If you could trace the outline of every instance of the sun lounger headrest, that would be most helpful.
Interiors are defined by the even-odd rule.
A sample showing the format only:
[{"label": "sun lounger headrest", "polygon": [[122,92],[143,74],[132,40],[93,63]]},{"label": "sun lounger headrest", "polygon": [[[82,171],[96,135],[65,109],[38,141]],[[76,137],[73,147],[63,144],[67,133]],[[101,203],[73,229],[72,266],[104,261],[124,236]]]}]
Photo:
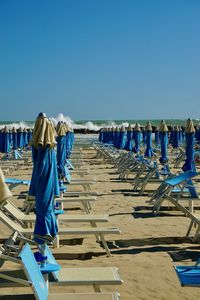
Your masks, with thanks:
[{"label": "sun lounger headrest", "polygon": [[6,185],[4,176],[2,171],[0,167],[0,203],[2,203],[12,196],[12,195],[7,185]]}]

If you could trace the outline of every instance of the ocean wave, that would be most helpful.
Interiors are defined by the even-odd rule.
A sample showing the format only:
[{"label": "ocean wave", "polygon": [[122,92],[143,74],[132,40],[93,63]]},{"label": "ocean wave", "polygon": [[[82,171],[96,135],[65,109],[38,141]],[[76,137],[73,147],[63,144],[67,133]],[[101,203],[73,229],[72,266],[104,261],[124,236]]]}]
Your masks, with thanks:
[{"label": "ocean wave", "polygon": [[[133,128],[137,120],[114,120],[115,121],[109,120],[96,120],[76,121],[72,120],[69,116],[66,116],[62,113],[59,114],[51,117],[50,118],[55,126],[60,121],[66,122],[70,128],[75,129],[86,129],[92,131],[97,131],[104,127],[122,127],[120,126],[128,127],[129,123]],[[33,128],[34,124],[34,121],[26,121],[12,122],[6,121],[8,122],[0,122],[0,129],[1,129],[6,125],[9,129],[22,127],[23,128]],[[179,119],[175,120],[171,119],[172,120],[166,120],[167,125],[177,125],[184,126],[186,121],[187,120]],[[153,126],[158,125],[159,125],[161,120],[156,119],[158,120],[150,120]],[[137,121],[141,127],[142,126],[146,125],[147,121],[148,120],[138,120]],[[195,119],[194,121],[195,125],[199,125],[199,119]]]}]

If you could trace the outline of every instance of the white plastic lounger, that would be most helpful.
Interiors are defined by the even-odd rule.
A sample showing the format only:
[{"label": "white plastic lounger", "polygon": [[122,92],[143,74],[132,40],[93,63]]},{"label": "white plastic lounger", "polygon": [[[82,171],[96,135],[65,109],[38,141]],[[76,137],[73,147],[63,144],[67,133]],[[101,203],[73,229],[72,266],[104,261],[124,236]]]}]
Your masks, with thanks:
[{"label": "white plastic lounger", "polygon": [[[115,227],[109,227],[111,228],[103,227],[94,227],[86,228],[88,227],[84,227],[80,228],[59,228],[59,230],[58,234],[61,235],[93,235],[98,236],[100,241],[101,241],[108,256],[111,256],[111,254],[104,236],[108,234],[119,234],[120,232],[119,228]],[[0,220],[8,227],[13,231],[17,231],[29,238],[34,235],[33,234],[33,229],[31,228],[23,228],[21,224],[15,222],[1,211],[0,212]]]},{"label": "white plastic lounger", "polygon": [[[2,205],[1,210],[5,211],[17,221],[21,223],[23,227],[28,227],[29,223],[34,223],[36,219],[36,218],[35,214],[28,214],[28,215],[24,213],[14,205],[14,204],[7,200]],[[68,214],[64,214],[58,215],[58,221],[67,222],[74,222],[78,223],[85,222],[91,223],[92,227],[95,227],[97,222],[108,222],[108,215],[91,215],[93,214],[85,215],[79,215],[73,214],[71,215],[67,213]]]},{"label": "white plastic lounger", "polygon": [[[81,197],[80,195],[80,197],[76,194],[72,194],[75,196],[69,197],[62,196],[62,198],[55,198],[55,202],[57,202],[61,204],[61,209],[63,209],[64,205],[64,204],[71,203],[81,203],[86,214],[89,214],[91,210],[91,206],[90,202],[92,202],[96,201],[96,197],[85,196]],[[35,206],[35,200],[25,200],[24,205],[24,210],[26,214],[30,214],[29,213]]]},{"label": "white plastic lounger", "polygon": [[62,204],[61,207],[63,209],[65,203],[77,203],[77,202],[81,203],[86,214],[90,214],[92,208],[91,205],[90,201],[91,202],[96,201],[96,197],[86,197],[88,196],[82,197],[65,197],[65,195],[62,195],[62,197],[54,200],[57,202],[60,202]]}]

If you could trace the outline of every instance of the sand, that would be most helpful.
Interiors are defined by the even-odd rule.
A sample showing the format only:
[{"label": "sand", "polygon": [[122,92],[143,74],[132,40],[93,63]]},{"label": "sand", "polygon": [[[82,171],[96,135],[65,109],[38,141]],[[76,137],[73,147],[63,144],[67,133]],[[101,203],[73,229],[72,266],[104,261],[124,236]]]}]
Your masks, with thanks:
[{"label": "sand", "polygon": [[[85,161],[90,170],[90,174],[87,178],[96,177],[96,182],[91,190],[97,191],[99,195],[96,202],[92,206],[92,212],[96,213],[109,214],[109,223],[102,226],[118,226],[121,231],[120,235],[106,236],[112,255],[113,256],[107,257],[104,250],[95,240],[94,236],[71,236],[61,237],[61,248],[52,250],[59,263],[64,267],[115,266],[119,268],[120,275],[124,282],[121,286],[103,286],[102,291],[118,291],[121,295],[121,299],[125,300],[140,299],[199,299],[199,288],[181,287],[173,267],[175,265],[179,265],[194,264],[197,259],[200,255],[200,249],[199,244],[193,244],[190,239],[186,239],[185,235],[190,221],[180,212],[168,210],[156,217],[151,212],[150,207],[146,202],[149,198],[148,194],[140,196],[136,193],[132,192],[132,187],[130,182],[120,182],[115,168],[110,164],[105,163],[102,159],[97,159],[95,151],[86,149],[84,152]],[[57,287],[52,289],[55,292],[81,292],[92,291],[92,287]],[[31,167],[23,167],[19,170],[14,172],[10,176],[17,178],[30,179],[31,175]],[[16,188],[13,192],[13,199],[18,206],[22,206],[22,200],[17,199],[20,192],[27,190],[24,186]],[[79,206],[70,205],[64,208],[70,213],[79,214],[84,213]],[[1,239],[7,238],[10,231],[1,223],[0,227]],[[25,292],[24,288],[16,288],[12,289],[13,293]],[[148,186],[148,190],[155,190],[159,185],[155,183]],[[72,227],[77,225],[70,223],[60,225]],[[0,290],[1,295],[9,291],[5,288]],[[9,268],[11,264],[5,265]]]}]

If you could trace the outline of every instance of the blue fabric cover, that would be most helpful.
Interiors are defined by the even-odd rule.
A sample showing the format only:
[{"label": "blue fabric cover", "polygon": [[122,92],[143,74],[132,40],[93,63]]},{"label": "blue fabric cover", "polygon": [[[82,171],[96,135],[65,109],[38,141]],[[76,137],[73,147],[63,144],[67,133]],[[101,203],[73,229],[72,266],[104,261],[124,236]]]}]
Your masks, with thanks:
[{"label": "blue fabric cover", "polygon": [[135,131],[133,136],[134,138],[135,144],[133,148],[133,152],[135,153],[138,153],[140,150],[140,146],[141,136],[141,132],[139,131]]},{"label": "blue fabric cover", "polygon": [[66,137],[66,158],[69,158],[71,154],[73,148],[74,140],[74,133],[72,132],[67,132]]},{"label": "blue fabric cover", "polygon": [[127,133],[127,139],[126,143],[124,147],[124,149],[128,151],[132,151],[133,147],[133,143],[132,136],[133,136],[132,131],[128,130]]},{"label": "blue fabric cover", "polygon": [[179,131],[177,131],[175,130],[173,134],[172,144],[173,148],[176,148],[174,149],[179,148]]},{"label": "blue fabric cover", "polygon": [[145,157],[152,157],[154,154],[152,147],[152,142],[151,133],[152,135],[151,131],[146,131],[146,144]]},{"label": "blue fabric cover", "polygon": [[120,131],[119,140],[118,147],[119,149],[123,149],[125,147],[126,139],[126,132],[124,131]]},{"label": "blue fabric cover", "polygon": [[175,269],[178,276],[180,282],[182,286],[200,286],[200,268],[197,264],[197,266],[176,266]]},{"label": "blue fabric cover", "polygon": [[194,158],[194,133],[187,133],[185,134],[186,144],[186,159],[184,164],[182,168],[183,171],[185,172],[190,170],[195,171],[196,171],[195,163]]},{"label": "blue fabric cover", "polygon": [[[36,219],[34,231],[34,234],[38,234],[42,236],[49,235],[53,237],[57,236],[58,228],[56,218],[54,212],[54,196],[59,196],[60,193],[59,188],[58,175],[57,171],[56,158],[54,149],[50,149],[48,145],[44,150],[40,144],[36,150],[34,146],[32,148],[33,166],[33,170],[29,192],[29,195],[35,196],[36,204]],[[38,243],[44,243],[41,239],[36,239]]]},{"label": "blue fabric cover", "polygon": [[24,146],[23,132],[19,132],[18,130],[17,135],[17,147],[19,148],[23,148]]},{"label": "blue fabric cover", "polygon": [[10,142],[9,132],[4,132],[2,133],[1,134],[1,141],[0,152],[5,153],[9,153],[11,149]]},{"label": "blue fabric cover", "polygon": [[168,132],[160,132],[159,136],[160,138],[161,153],[160,162],[162,164],[164,164],[168,162]]},{"label": "blue fabric cover", "polygon": [[65,178],[66,176],[66,171],[65,167],[66,159],[66,136],[58,136],[57,139],[57,159],[58,175],[60,179]]}]

